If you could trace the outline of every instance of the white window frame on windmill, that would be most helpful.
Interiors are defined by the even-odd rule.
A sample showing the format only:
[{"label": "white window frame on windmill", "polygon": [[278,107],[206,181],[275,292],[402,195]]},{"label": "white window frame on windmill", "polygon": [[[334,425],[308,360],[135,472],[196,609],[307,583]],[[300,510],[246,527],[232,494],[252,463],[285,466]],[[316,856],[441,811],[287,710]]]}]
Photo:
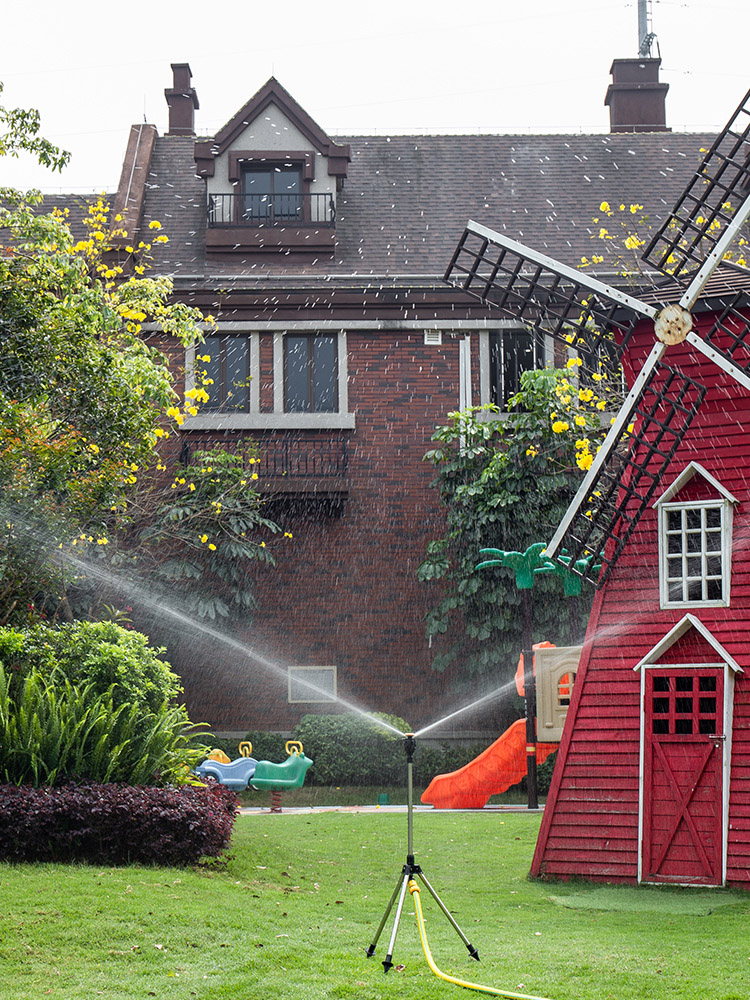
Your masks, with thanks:
[{"label": "white window frame on windmill", "polygon": [[[494,405],[499,407],[501,413],[505,413],[504,405],[508,398],[520,390],[520,370],[510,371],[506,359],[506,351],[512,338],[521,335],[531,337],[531,349],[533,353],[533,365],[522,370],[539,370],[554,362],[554,342],[551,336],[546,336],[542,345],[528,326],[514,321],[498,321],[491,328],[479,331],[480,405]],[[494,360],[499,352],[499,364]]]},{"label": "white window frame on windmill", "polygon": [[[658,515],[659,568],[660,608],[729,607],[731,596],[732,543],[733,512],[738,500],[698,463],[691,463],[654,505]],[[681,501],[674,499],[695,474],[699,474],[709,482],[718,495],[711,498]]]}]

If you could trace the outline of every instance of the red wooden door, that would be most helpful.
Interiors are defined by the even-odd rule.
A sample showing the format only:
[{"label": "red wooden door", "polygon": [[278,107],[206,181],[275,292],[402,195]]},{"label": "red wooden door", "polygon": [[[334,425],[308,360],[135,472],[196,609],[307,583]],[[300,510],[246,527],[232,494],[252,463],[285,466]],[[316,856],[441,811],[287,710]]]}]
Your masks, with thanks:
[{"label": "red wooden door", "polygon": [[673,668],[646,669],[644,716],[644,800],[642,862],[643,881],[715,885],[722,884],[723,825],[722,820],[723,784],[723,670],[719,668]]}]

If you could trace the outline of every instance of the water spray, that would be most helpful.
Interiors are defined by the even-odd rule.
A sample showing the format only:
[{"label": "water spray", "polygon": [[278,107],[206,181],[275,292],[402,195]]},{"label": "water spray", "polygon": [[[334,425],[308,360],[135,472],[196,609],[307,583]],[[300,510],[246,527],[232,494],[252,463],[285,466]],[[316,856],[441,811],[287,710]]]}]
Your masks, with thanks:
[{"label": "water spray", "polygon": [[479,962],[479,953],[471,943],[425,875],[420,865],[416,864],[413,843],[413,760],[417,745],[415,733],[407,733],[404,737],[403,744],[406,755],[407,771],[407,852],[406,861],[399,874],[391,896],[366,954],[368,958],[373,957],[377,944],[395,904],[396,910],[386,956],[382,963],[386,975],[393,965],[392,958],[404,905],[407,888],[414,903],[420,939],[428,965],[434,974],[448,982],[470,989],[515,1000],[547,1000],[542,998],[473,983],[450,976],[442,972],[434,962],[426,936],[420,898],[420,887],[417,880],[425,887],[466,947],[471,958]]}]

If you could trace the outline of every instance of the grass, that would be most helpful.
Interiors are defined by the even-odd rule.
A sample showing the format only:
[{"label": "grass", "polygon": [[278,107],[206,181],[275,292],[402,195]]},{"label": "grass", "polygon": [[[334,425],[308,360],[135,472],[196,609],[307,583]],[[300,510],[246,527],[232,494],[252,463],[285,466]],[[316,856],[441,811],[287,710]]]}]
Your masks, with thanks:
[{"label": "grass", "polygon": [[[0,865],[0,999],[5,1000],[75,1000],[145,998],[237,1000],[241,998],[407,1000],[471,996],[432,976],[422,956],[410,900],[406,905],[394,953],[395,968],[385,977],[380,962],[387,948],[389,929],[384,930],[374,959],[364,956],[405,860],[406,819],[404,813],[347,813],[243,816],[238,820],[231,859],[224,865],[184,870],[170,868]],[[539,824],[538,814],[418,813],[414,819],[417,861],[480,953],[481,963],[471,962],[460,940],[425,891],[422,895],[430,944],[438,965],[446,972],[486,985],[563,1000],[688,1000],[702,995],[715,1000],[745,1000],[750,963],[747,929],[750,895],[720,890],[683,890],[537,883],[526,879]]]}]

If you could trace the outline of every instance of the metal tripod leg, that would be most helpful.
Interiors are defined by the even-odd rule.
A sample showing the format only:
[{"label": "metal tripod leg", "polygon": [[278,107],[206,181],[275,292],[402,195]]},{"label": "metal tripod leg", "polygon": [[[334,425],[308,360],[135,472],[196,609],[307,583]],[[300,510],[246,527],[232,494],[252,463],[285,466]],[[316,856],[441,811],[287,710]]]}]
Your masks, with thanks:
[{"label": "metal tripod leg", "polygon": [[401,884],[401,889],[399,897],[391,935],[386,956],[382,963],[384,968],[386,974],[392,966],[392,955],[399,926],[408,883],[412,876],[410,871],[405,866]]},{"label": "metal tripod leg", "polygon": [[479,962],[479,956],[477,950],[473,947],[468,939],[433,887],[425,876],[422,870],[418,869],[415,873],[426,887],[428,891],[461,939],[467,948],[471,957]]},{"label": "metal tripod leg", "polygon": [[367,950],[366,955],[368,958],[373,956],[377,943],[390,914],[392,908],[402,886],[403,878],[403,872],[398,878],[390,900],[384,912],[371,944]]}]

